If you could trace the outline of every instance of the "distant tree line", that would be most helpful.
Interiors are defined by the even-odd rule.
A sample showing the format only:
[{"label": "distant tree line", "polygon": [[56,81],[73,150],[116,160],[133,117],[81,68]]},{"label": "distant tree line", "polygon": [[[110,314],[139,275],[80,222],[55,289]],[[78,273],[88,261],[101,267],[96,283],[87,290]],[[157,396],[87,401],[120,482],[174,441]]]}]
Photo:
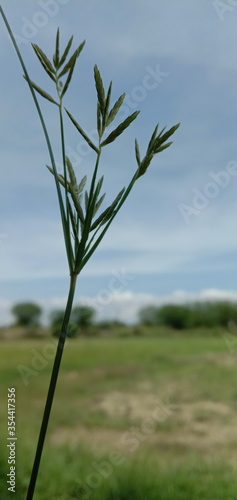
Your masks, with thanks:
[{"label": "distant tree line", "polygon": [[[96,312],[94,308],[87,306],[75,306],[72,310],[68,332],[68,336],[72,337],[78,334],[80,330],[87,332],[89,327],[94,323]],[[56,310],[51,312],[50,319],[50,325],[53,335],[59,336],[60,330],[63,320],[64,314],[64,310]]]},{"label": "distant tree line", "polygon": [[237,304],[224,301],[222,302],[199,302],[183,305],[165,305],[160,307],[152,306],[143,307],[139,312],[139,319],[141,324],[152,325],[164,325],[178,330],[199,327],[227,327],[233,324],[237,324]]},{"label": "distant tree line", "polygon": [[[15,325],[18,326],[30,327],[34,328],[40,326],[40,318],[42,314],[42,308],[38,305],[34,303],[28,302],[23,302],[25,303],[20,303],[13,306],[11,311],[15,318]],[[75,306],[72,311],[68,333],[69,336],[73,336],[77,334],[80,329],[87,330],[89,326],[93,324],[95,317],[96,312],[95,312],[94,308],[86,306]],[[51,312],[49,320],[50,325],[53,335],[58,336],[60,331],[61,326],[63,321],[64,314],[64,310],[59,309]]]},{"label": "distant tree line", "polygon": [[[139,314],[139,325],[158,325],[166,326],[179,330],[191,328],[204,327],[210,328],[219,327],[227,327],[237,324],[237,303],[232,303],[225,301],[220,302],[198,302],[190,304],[180,305],[176,305],[170,304],[162,306],[147,306],[140,309]],[[88,332],[91,326],[95,324],[96,312],[93,307],[78,305],[73,308],[71,316],[68,336],[76,336],[81,331]],[[15,317],[15,324],[19,326],[34,327],[40,326],[40,319],[42,312],[41,307],[35,303],[25,302],[13,305],[12,312]],[[64,311],[60,309],[51,312],[49,319],[49,325],[53,335],[58,336],[59,334],[63,319]],[[111,327],[121,326],[124,323],[117,321],[104,321],[97,325],[105,330]]]}]

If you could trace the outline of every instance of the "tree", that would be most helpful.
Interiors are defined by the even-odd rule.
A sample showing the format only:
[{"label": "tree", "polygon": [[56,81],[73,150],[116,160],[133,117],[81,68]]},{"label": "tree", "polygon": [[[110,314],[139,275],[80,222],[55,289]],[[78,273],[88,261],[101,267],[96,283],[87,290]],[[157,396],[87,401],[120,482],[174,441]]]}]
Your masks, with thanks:
[{"label": "tree", "polygon": [[205,327],[212,328],[218,325],[219,323],[218,315],[217,311],[216,304],[211,302],[197,302],[190,305],[190,310],[189,325],[192,329],[192,327]]},{"label": "tree", "polygon": [[200,326],[214,327],[218,326],[223,327],[227,327],[229,323],[237,323],[237,308],[236,304],[220,301],[222,302],[214,302],[196,303],[191,306],[190,325],[195,327]]},{"label": "tree", "polygon": [[59,310],[59,309],[51,312],[50,317],[50,327],[52,331],[53,335],[57,336],[59,335],[63,320],[64,314],[64,310]]},{"label": "tree", "polygon": [[158,312],[158,319],[160,323],[171,327],[177,329],[184,329],[188,327],[190,322],[190,310],[187,306],[175,305],[166,305],[162,307],[161,307]]},{"label": "tree", "polygon": [[72,322],[77,324],[80,327],[85,329],[92,325],[94,321],[96,313],[95,309],[91,307],[87,306],[75,306],[72,310],[71,318]]},{"label": "tree", "polygon": [[[85,306],[75,306],[72,310],[70,321],[67,334],[68,337],[73,337],[79,333],[80,328],[87,329],[93,322],[95,316],[95,312],[94,308]],[[64,316],[64,310],[55,310],[51,312],[50,319],[50,326],[52,330],[53,335],[59,336]]]},{"label": "tree", "polygon": [[220,326],[227,327],[229,323],[234,322],[232,323],[237,323],[237,309],[236,304],[234,304],[227,302],[218,302],[220,303],[216,303],[215,308],[216,306],[216,311],[218,319],[218,323]]},{"label": "tree", "polygon": [[13,306],[11,311],[15,317],[16,319],[16,323],[17,325],[26,326],[38,326],[39,324],[39,318],[41,314],[42,311],[39,305],[33,303],[27,302],[25,303],[20,303]]},{"label": "tree", "polygon": [[141,309],[140,310],[138,314],[139,314],[139,317],[140,323],[147,325],[152,325],[157,324],[157,322],[158,308],[155,306],[149,305],[151,306],[146,306]]},{"label": "tree", "polygon": [[[59,309],[51,312],[50,317],[50,327],[54,336],[59,337],[64,317],[64,311],[63,309]],[[78,332],[78,325],[75,324],[70,321],[69,325],[68,326],[67,336],[70,337],[75,337]]]}]

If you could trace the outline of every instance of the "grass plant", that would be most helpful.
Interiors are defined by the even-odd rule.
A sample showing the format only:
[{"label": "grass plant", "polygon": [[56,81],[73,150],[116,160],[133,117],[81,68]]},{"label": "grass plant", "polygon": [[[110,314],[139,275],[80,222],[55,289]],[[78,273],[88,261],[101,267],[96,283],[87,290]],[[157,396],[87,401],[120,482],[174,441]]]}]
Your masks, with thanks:
[{"label": "grass plant", "polygon": [[[43,89],[31,79],[25,65],[11,29],[1,6],[0,12],[22,67],[24,77],[28,85],[38,113],[43,130],[49,153],[50,163],[47,167],[54,177],[58,199],[70,278],[70,283],[66,308],[60,334],[47,397],[27,496],[27,500],[32,500],[34,493],[38,472],[52,405],[66,337],[75,291],[78,276],[100,243],[113,220],[124,203],[135,183],[147,170],[154,156],[170,146],[173,142],[167,142],[179,126],[178,124],[165,131],[165,126],[160,132],[158,124],[154,129],[145,154],[141,159],[138,141],[135,139],[135,155],[137,165],[129,185],[120,190],[113,202],[101,211],[106,193],[101,194],[104,178],[99,176],[99,166],[103,150],[118,138],[137,117],[140,111],[135,111],[121,123],[108,131],[124,101],[125,93],[119,97],[111,107],[112,87],[111,81],[106,92],[100,72],[96,64],[94,68],[94,77],[97,96],[97,120],[98,142],[94,143],[84,130],[82,126],[69,110],[64,107],[64,97],[69,88],[78,59],[85,45],[85,41],[79,44],[70,56],[73,38],[71,37],[62,52],[60,48],[60,29],[57,30],[54,53],[52,62],[37,44],[32,44],[33,49],[42,67],[49,77],[55,88],[55,96]],[[79,181],[69,158],[65,152],[65,114],[70,121],[92,150],[95,156],[95,164],[89,185],[86,190],[87,176],[83,176]],[[55,108],[59,118],[61,149],[63,168],[63,174],[58,173],[48,130],[38,100],[38,95],[45,99]]]}]

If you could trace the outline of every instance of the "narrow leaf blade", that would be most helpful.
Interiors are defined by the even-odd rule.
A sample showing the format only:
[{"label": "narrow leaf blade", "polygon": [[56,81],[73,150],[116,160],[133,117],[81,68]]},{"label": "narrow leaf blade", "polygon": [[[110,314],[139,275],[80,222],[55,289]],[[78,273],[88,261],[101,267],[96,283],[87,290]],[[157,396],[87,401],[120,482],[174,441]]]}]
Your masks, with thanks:
[{"label": "narrow leaf blade", "polygon": [[69,71],[66,81],[63,87],[63,89],[61,95],[61,99],[64,96],[67,90],[72,77],[76,62],[76,58],[75,60]]},{"label": "narrow leaf blade", "polygon": [[103,175],[99,180],[96,187],[96,190],[97,198],[99,194],[103,183],[104,177]]},{"label": "narrow leaf blade", "polygon": [[111,97],[112,87],[112,81],[111,81],[109,86],[105,102],[104,114],[103,115],[103,123],[104,127],[106,126],[106,122],[108,117],[110,101]]},{"label": "narrow leaf blade", "polygon": [[[32,87],[43,97],[58,106],[60,105],[53,99],[51,95],[46,92],[41,88],[34,82],[31,80],[30,80]],[[25,76],[24,77],[25,79]]]},{"label": "narrow leaf blade", "polygon": [[73,37],[72,35],[66,47],[60,60],[59,61],[58,67],[61,67],[64,63],[70,50],[72,44],[73,38]]},{"label": "narrow leaf blade", "polygon": [[99,209],[101,205],[102,204],[106,194],[104,193],[95,205],[95,207],[93,213],[93,218]]},{"label": "narrow leaf blade", "polygon": [[139,147],[137,139],[135,139],[135,150],[136,158],[139,168],[141,164],[140,154]]},{"label": "narrow leaf blade", "polygon": [[82,179],[78,187],[78,193],[80,194],[83,190],[85,186],[87,180],[87,176],[85,175]]},{"label": "narrow leaf blade", "polygon": [[98,68],[96,64],[94,67],[94,76],[97,93],[98,100],[100,107],[102,116],[103,114],[104,116],[105,102],[105,93],[102,79]]},{"label": "narrow leaf blade", "polygon": [[65,66],[58,76],[60,78],[70,70],[72,66],[79,56],[85,44],[85,39],[79,46],[73,54],[69,60],[66,64]]},{"label": "narrow leaf blade", "polygon": [[90,230],[94,230],[99,224],[102,225],[106,223],[113,214],[114,210],[116,207],[116,206],[120,200],[125,190],[125,188],[123,188],[118,194],[117,196],[110,206],[106,208],[94,222],[92,225]]},{"label": "narrow leaf blade", "polygon": [[177,124],[169,129],[169,130],[160,137],[156,139],[155,144],[156,148],[160,146],[162,144],[173,135],[175,131],[179,128],[180,124],[179,122],[178,124]]},{"label": "narrow leaf blade", "polygon": [[99,101],[97,101],[97,129],[99,137],[100,139],[102,135],[102,129],[101,114],[101,110],[100,108]]},{"label": "narrow leaf blade", "polygon": [[80,204],[77,194],[74,189],[71,189],[71,194],[74,204],[75,208],[77,212],[78,216],[82,223],[85,221],[84,216],[81,205]]},{"label": "narrow leaf blade", "polygon": [[59,63],[59,47],[60,33],[59,28],[57,29],[56,40],[55,52],[53,58],[53,59],[55,67],[57,70]]},{"label": "narrow leaf blade", "polygon": [[155,149],[155,153],[158,153],[162,151],[167,148],[173,144],[173,141],[172,141],[170,142],[169,142],[160,146],[156,151]]},{"label": "narrow leaf blade", "polygon": [[95,146],[91,140],[84,131],[67,109],[65,108],[68,115],[74,125],[82,136],[93,150],[97,153],[99,153],[99,149]]},{"label": "narrow leaf blade", "polygon": [[69,158],[69,157],[66,156],[66,163],[69,175],[70,181],[70,183],[73,188],[77,187],[77,181],[73,167],[71,162]]},{"label": "narrow leaf blade", "polygon": [[72,228],[74,236],[78,243],[79,243],[78,236],[78,229],[75,214],[73,212],[72,207],[69,201],[69,199],[67,199],[67,201],[69,212],[71,223]]},{"label": "narrow leaf blade", "polygon": [[151,153],[146,155],[141,163],[140,167],[139,168],[139,172],[138,177],[144,175],[154,155],[154,153]]},{"label": "narrow leaf blade", "polygon": [[101,144],[101,146],[104,146],[112,142],[129,126],[136,118],[140,112],[141,111],[137,111],[128,117],[110,134],[109,135]]},{"label": "narrow leaf blade", "polygon": [[[58,179],[61,184],[65,187],[65,182],[63,176],[62,176],[59,174],[57,174]],[[47,165],[46,166],[48,170],[49,170],[51,174],[55,176],[55,172],[54,172],[53,168]],[[61,181],[60,179],[61,177]]]},{"label": "narrow leaf blade", "polygon": [[[57,174],[58,181],[59,181],[64,188],[66,187],[64,186],[66,186],[64,177],[60,174]],[[55,176],[55,174],[53,168],[52,168],[47,165],[46,166],[51,173]],[[68,183],[67,191],[70,192],[70,187]]]},{"label": "narrow leaf blade", "polygon": [[44,68],[51,78],[55,81],[55,75],[54,77],[55,71],[51,63],[44,52],[42,50],[38,45],[34,44],[32,44],[32,46],[39,60]]},{"label": "narrow leaf blade", "polygon": [[109,126],[110,124],[114,119],[119,110],[122,105],[126,94],[124,92],[118,99],[115,103],[113,107],[109,113],[108,117],[106,120],[106,126]]},{"label": "narrow leaf blade", "polygon": [[89,201],[89,196],[87,190],[85,190],[85,208],[87,212]]},{"label": "narrow leaf blade", "polygon": [[94,222],[91,226],[90,231],[93,231],[97,226],[98,228],[99,224],[103,225],[103,221],[109,212],[110,213],[111,213],[110,208],[111,207],[107,207]]},{"label": "narrow leaf blade", "polygon": [[159,124],[157,124],[152,135],[148,145],[147,151],[148,155],[152,150],[155,142],[156,136],[158,129]]}]

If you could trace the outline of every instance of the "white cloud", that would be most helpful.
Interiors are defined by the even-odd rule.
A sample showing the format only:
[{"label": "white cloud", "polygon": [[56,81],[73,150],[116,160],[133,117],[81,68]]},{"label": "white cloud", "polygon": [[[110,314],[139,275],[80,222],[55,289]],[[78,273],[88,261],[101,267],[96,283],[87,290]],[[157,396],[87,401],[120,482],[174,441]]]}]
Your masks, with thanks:
[{"label": "white cloud", "polygon": [[[102,276],[112,269],[126,267],[132,274],[159,273],[179,271],[189,267],[189,272],[203,269],[205,258],[216,272],[233,264],[228,260],[220,262],[221,254],[227,255],[237,250],[237,236],[234,230],[236,206],[236,189],[234,181],[214,199],[210,201],[208,207],[190,219],[190,225],[185,224],[177,206],[180,202],[192,204],[193,187],[203,188],[210,170],[222,169],[235,153],[234,118],[236,59],[236,8],[221,23],[210,0],[185,0],[164,2],[136,0],[116,2],[81,2],[77,5],[71,0],[32,40],[51,53],[51,42],[57,24],[61,27],[64,42],[71,33],[75,33],[75,44],[86,36],[88,41],[76,81],[84,88],[78,98],[78,86],[74,87],[70,98],[79,115],[90,123],[93,101],[89,92],[93,86],[92,67],[95,61],[102,65],[103,74],[117,74],[116,86],[128,81],[128,92],[132,92],[133,84],[140,85],[147,65],[161,64],[161,68],[170,72],[170,76],[156,92],[150,92],[144,105],[145,120],[138,123],[138,132],[141,137],[141,150],[144,151],[151,128],[147,123],[158,115],[172,120],[173,112],[182,122],[173,147],[152,164],[152,169],[136,188],[126,206],[112,226],[89,265],[83,272],[85,276]],[[38,119],[14,53],[3,29],[0,36],[4,44],[2,57],[9,62],[2,81],[1,118],[3,133],[1,137],[1,161],[5,168],[1,181],[1,211],[4,223],[1,222],[0,233],[7,233],[8,237],[0,242],[1,267],[1,280],[32,280],[67,276],[67,265],[58,211],[56,219],[56,197],[51,201],[55,206],[55,212],[47,199],[52,195],[51,187],[52,180],[44,167],[48,157]],[[125,156],[129,156],[127,141],[115,146],[115,158],[106,156],[106,172],[111,176],[107,191],[109,197],[131,167]],[[19,2],[12,0],[12,11],[8,14],[15,31],[20,33],[23,15],[31,19],[34,13],[39,8],[38,2]],[[29,44],[21,47],[32,72],[41,81],[42,73]],[[57,130],[52,108],[44,101],[43,106],[55,143]],[[69,146],[76,148],[78,139],[69,128]],[[87,167],[93,156],[84,159],[78,170]],[[125,144],[124,151],[120,159],[120,144]],[[9,2],[2,0],[7,12]],[[86,81],[90,74],[91,78],[88,88]]]},{"label": "white cloud", "polygon": [[[184,290],[177,290],[167,295],[160,295],[144,293],[136,293],[129,290],[125,290],[120,292],[110,292],[109,288],[100,290],[96,296],[92,297],[80,295],[76,295],[74,305],[83,305],[92,306],[97,311],[97,321],[105,319],[110,320],[117,319],[126,323],[135,323],[138,318],[138,313],[141,308],[149,305],[160,306],[166,304],[183,304],[201,301],[224,301],[237,302],[237,292],[231,290],[209,289],[205,289],[198,292],[188,292]],[[47,323],[50,311],[57,309],[64,309],[66,302],[66,296],[55,296],[45,300],[43,298],[37,301],[44,310],[44,322]],[[0,300],[0,324],[5,325],[12,321],[12,316],[10,312],[12,305],[9,301]]]},{"label": "white cloud", "polygon": [[[216,200],[210,200],[210,205],[196,216],[191,216],[189,225],[185,224],[176,206],[174,212],[168,212],[158,220],[154,217],[138,221],[135,213],[124,212],[119,219],[114,221],[101,245],[96,251],[91,260],[82,271],[85,276],[102,276],[107,274],[113,269],[120,269],[124,267],[136,276],[148,273],[159,273],[179,271],[189,265],[189,269],[201,269],[205,259],[212,259],[211,265],[212,269],[221,270],[221,265],[228,266],[228,261],[221,263],[214,260],[223,254],[228,254],[237,250],[237,235],[233,228],[233,213],[235,213],[235,202],[226,205],[224,214]],[[0,242],[1,264],[1,281],[44,279],[49,278],[64,277],[68,275],[68,270],[60,221],[45,217],[23,216],[16,223],[10,222],[3,227],[8,230],[7,237]]]},{"label": "white cloud", "polygon": [[194,293],[188,292],[181,290],[177,290],[168,295],[159,295],[143,293],[137,293],[127,290],[122,292],[110,293],[104,299],[100,300],[100,291],[97,295],[97,297],[78,297],[77,300],[81,304],[93,306],[98,311],[98,319],[113,319],[115,318],[126,323],[133,323],[137,321],[138,317],[138,313],[141,308],[147,305],[151,305],[160,306],[166,304],[182,304],[199,301],[219,301],[223,300],[237,302],[237,292],[211,289],[207,289]]},{"label": "white cloud", "polygon": [[12,306],[11,302],[8,300],[7,300],[0,298],[0,325],[8,324],[12,322],[12,316],[10,311]]},{"label": "white cloud", "polygon": [[[123,25],[119,31],[113,33],[113,23],[108,24],[106,31],[111,41],[108,46],[106,37],[100,36],[100,49],[103,48],[106,55],[112,57],[116,55],[118,61],[123,64],[132,59],[153,57],[160,58],[171,58],[179,62],[190,64],[203,64],[208,67],[210,73],[217,68],[227,69],[237,72],[234,55],[236,40],[235,34],[236,16],[236,9],[233,8],[231,13],[225,16],[225,22],[221,23],[211,1],[201,0],[197,1],[193,0],[171,0],[163,3],[152,0],[146,2],[135,0],[130,2],[130,9],[127,9],[127,2],[120,2],[120,15],[124,15]],[[101,25],[97,26],[94,19],[93,29],[96,34],[101,30]]]}]

